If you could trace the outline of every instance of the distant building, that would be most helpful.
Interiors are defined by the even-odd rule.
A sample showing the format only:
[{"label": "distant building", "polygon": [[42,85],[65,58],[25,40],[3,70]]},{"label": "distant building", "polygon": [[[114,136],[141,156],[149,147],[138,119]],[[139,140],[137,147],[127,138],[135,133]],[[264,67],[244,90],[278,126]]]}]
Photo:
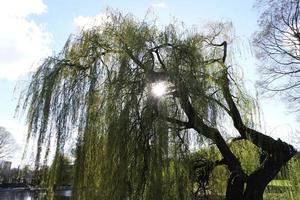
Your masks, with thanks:
[{"label": "distant building", "polygon": [[8,161],[0,160],[0,181],[1,183],[5,182],[9,182],[11,181],[10,178],[11,166],[12,162]]},{"label": "distant building", "polygon": [[10,171],[12,162],[8,161],[0,160],[0,170],[9,171]]}]

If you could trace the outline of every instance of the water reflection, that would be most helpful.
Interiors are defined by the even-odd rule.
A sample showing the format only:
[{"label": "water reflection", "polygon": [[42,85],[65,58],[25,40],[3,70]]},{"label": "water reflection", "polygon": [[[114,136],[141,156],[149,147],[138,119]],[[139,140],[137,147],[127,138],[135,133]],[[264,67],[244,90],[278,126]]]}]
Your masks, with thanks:
[{"label": "water reflection", "polygon": [[[0,189],[0,200],[47,200],[49,195],[44,191],[34,191],[19,189]],[[61,190],[56,192],[55,191],[54,198],[56,200],[70,200],[71,198],[71,194],[72,194],[71,190]]]}]

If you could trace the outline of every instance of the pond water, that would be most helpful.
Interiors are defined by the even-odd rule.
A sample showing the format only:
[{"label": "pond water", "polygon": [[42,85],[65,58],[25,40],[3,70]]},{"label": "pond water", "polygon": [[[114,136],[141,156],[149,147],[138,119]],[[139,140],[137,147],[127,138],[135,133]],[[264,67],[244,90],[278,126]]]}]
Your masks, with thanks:
[{"label": "pond water", "polygon": [[[48,194],[44,191],[34,191],[19,189],[0,189],[0,200],[47,200]],[[70,200],[71,198],[71,194],[72,194],[71,190],[63,190],[55,192],[54,197],[55,195],[55,200]]]}]

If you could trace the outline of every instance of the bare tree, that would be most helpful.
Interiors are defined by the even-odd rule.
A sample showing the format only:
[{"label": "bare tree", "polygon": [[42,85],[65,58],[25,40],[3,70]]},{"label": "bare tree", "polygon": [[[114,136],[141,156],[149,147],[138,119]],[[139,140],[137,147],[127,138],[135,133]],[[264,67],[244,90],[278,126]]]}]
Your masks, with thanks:
[{"label": "bare tree", "polygon": [[3,127],[0,127],[0,159],[6,158],[10,157],[12,152],[13,152],[15,141],[13,137],[12,138],[12,134]]},{"label": "bare tree", "polygon": [[288,102],[292,103],[293,108],[297,111],[300,109],[300,20],[300,0],[258,0],[257,4],[263,11],[259,20],[259,24],[260,30],[254,35],[254,44],[256,47],[257,56],[261,62],[261,65],[259,69],[262,76],[262,80],[259,83],[266,92],[272,92],[268,94],[278,94],[285,98]]}]

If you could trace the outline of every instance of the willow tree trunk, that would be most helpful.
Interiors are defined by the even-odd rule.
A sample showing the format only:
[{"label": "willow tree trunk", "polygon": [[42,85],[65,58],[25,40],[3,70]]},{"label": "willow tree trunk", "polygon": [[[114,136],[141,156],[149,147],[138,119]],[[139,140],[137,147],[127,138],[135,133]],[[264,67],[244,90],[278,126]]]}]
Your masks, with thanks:
[{"label": "willow tree trunk", "polygon": [[294,156],[296,152],[294,148],[290,145],[286,143],[279,140],[274,140],[272,145],[277,148],[274,148],[273,153],[268,153],[266,157],[262,162],[260,167],[247,177],[245,179],[242,173],[235,171],[231,171],[230,177],[228,178],[228,182],[226,194],[226,200],[263,200],[263,195],[266,188],[270,181],[272,181],[283,166]]}]

